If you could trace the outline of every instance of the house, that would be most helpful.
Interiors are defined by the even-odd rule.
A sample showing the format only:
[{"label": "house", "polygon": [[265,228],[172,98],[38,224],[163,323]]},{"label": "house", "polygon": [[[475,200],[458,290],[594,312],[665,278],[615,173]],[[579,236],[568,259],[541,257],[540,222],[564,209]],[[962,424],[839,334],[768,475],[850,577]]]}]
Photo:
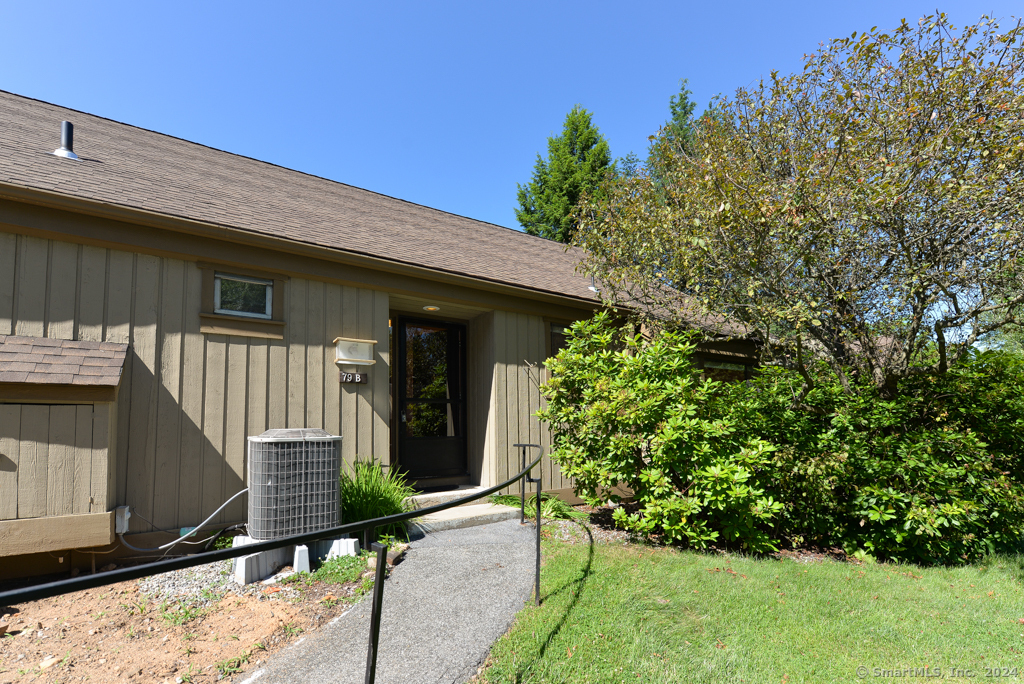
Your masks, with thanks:
[{"label": "house", "polygon": [[[114,507],[129,505],[132,539],[167,541],[166,532],[197,524],[246,485],[246,438],[272,428],[316,427],[341,436],[344,461],[373,458],[407,473],[421,487],[496,485],[520,469],[515,442],[549,443],[548,434],[533,415],[540,405],[539,367],[570,322],[590,315],[600,304],[589,279],[575,272],[578,253],[546,240],[15,94],[0,92],[0,451],[0,578],[55,571],[94,561],[113,541]],[[337,341],[370,351],[371,366],[336,366]],[[571,485],[547,457],[543,460],[544,489],[568,492]],[[216,523],[244,522],[247,504],[243,496],[223,511]],[[73,138],[59,155],[63,120],[73,123]]]}]

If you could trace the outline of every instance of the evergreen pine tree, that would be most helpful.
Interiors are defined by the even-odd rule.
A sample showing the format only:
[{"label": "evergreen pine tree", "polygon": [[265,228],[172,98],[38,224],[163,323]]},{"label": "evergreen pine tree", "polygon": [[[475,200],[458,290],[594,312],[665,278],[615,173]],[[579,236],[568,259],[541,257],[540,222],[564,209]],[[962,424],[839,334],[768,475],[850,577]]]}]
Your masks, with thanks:
[{"label": "evergreen pine tree", "polygon": [[592,121],[592,114],[577,104],[566,117],[561,135],[548,138],[548,155],[546,160],[538,154],[531,181],[527,185],[518,184],[516,218],[527,233],[566,243],[571,240],[575,227],[572,212],[583,192],[593,193],[608,173],[615,170],[608,144]]},{"label": "evergreen pine tree", "polygon": [[670,118],[663,126],[658,136],[652,137],[648,152],[647,168],[657,182],[666,171],[666,165],[677,159],[680,154],[688,156],[692,152],[694,137],[694,112],[697,104],[691,100],[692,93],[688,88],[686,78],[680,81],[680,92],[669,99]]}]

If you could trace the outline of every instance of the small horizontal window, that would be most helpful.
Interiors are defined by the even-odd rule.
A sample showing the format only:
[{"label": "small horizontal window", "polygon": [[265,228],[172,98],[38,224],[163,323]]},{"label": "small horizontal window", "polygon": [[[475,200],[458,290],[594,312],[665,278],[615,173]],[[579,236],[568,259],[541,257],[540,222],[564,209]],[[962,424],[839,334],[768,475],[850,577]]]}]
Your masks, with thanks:
[{"label": "small horizontal window", "polygon": [[216,273],[214,279],[214,312],[218,314],[234,315],[254,318],[271,319],[273,315],[273,281],[223,273]]}]

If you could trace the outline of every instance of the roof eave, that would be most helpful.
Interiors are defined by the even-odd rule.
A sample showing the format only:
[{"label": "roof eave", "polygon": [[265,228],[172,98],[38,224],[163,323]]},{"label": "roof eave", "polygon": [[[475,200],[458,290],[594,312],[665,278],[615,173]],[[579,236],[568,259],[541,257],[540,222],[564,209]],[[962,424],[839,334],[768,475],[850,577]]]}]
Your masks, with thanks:
[{"label": "roof eave", "polygon": [[537,300],[594,309],[602,305],[598,300],[535,288],[428,267],[398,260],[391,260],[358,252],[264,234],[232,226],[79,197],[0,181],[0,198],[113,220],[121,221],[196,236],[217,239],[301,255],[318,257],[342,264],[365,267],[380,271],[444,282]]}]

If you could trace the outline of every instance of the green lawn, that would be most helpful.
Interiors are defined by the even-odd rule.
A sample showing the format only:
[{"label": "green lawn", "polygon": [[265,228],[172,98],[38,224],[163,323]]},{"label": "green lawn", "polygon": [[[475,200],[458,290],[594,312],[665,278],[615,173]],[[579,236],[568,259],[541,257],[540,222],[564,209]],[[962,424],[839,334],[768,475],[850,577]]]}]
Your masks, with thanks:
[{"label": "green lawn", "polygon": [[665,548],[592,544],[586,534],[578,544],[547,540],[543,547],[542,606],[524,608],[510,632],[495,644],[484,677],[491,684],[510,682],[592,683],[607,682],[828,682],[863,681],[856,668],[867,667],[867,680],[891,679],[873,669],[940,668],[944,679],[951,678],[950,668],[971,669],[972,679],[992,681],[992,667],[1017,668],[1024,679],[1024,558],[1001,556],[973,566],[926,568],[890,565],[856,565],[829,561],[806,563],[684,552]]}]

